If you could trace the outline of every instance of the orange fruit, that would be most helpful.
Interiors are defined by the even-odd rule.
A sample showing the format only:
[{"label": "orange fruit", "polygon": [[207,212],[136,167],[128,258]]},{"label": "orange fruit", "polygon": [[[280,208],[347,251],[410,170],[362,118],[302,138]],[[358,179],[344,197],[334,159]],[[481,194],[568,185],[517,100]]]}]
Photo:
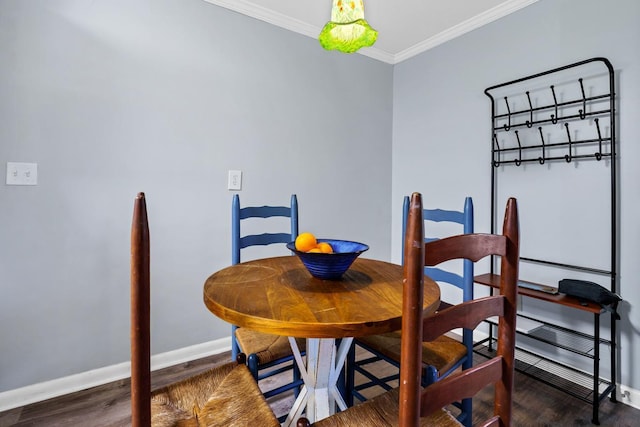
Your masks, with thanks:
[{"label": "orange fruit", "polygon": [[317,242],[316,238],[313,234],[308,232],[303,233],[299,234],[295,241],[295,247],[298,251],[305,252],[309,251],[317,246]]},{"label": "orange fruit", "polygon": [[317,247],[313,248],[306,252],[308,253],[321,253],[321,249]]},{"label": "orange fruit", "polygon": [[333,249],[331,245],[329,243],[325,242],[320,242],[318,243],[317,244],[317,248],[323,253],[333,253]]}]

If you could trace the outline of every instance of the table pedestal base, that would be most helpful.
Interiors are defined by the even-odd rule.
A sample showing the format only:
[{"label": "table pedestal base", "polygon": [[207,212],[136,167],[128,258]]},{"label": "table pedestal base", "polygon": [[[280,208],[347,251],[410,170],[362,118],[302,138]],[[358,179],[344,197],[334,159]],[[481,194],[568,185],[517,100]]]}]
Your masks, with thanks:
[{"label": "table pedestal base", "polygon": [[336,403],[341,410],[345,410],[347,406],[337,387],[337,382],[345,362],[347,354],[354,338],[343,338],[336,350],[335,339],[329,338],[307,338],[306,361],[305,365],[295,339],[290,337],[289,341],[297,364],[299,368],[304,384],[283,426],[292,426],[303,414],[311,423],[327,417],[334,413]]}]

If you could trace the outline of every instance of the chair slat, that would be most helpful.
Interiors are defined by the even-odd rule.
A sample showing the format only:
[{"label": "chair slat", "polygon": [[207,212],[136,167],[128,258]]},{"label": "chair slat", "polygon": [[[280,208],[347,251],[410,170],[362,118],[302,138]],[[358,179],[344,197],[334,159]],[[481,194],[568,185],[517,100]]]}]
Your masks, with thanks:
[{"label": "chair slat", "polygon": [[423,341],[431,341],[448,332],[454,329],[459,328],[475,329],[481,322],[493,316],[502,316],[504,313],[505,298],[501,295],[496,295],[465,302],[447,308],[423,319]]},{"label": "chair slat", "polygon": [[282,206],[261,206],[259,207],[245,207],[240,210],[240,219],[245,219],[254,217],[263,218],[276,217],[274,216],[286,217],[291,218],[291,208]]},{"label": "chair slat", "polygon": [[291,235],[288,233],[265,233],[257,235],[251,235],[245,236],[240,239],[240,247],[245,248],[251,246],[260,245],[264,246],[276,243],[289,243],[291,240]]},{"label": "chair slat", "polygon": [[469,234],[449,237],[428,243],[428,249],[425,253],[425,265],[430,266],[436,265],[449,260],[463,258],[476,262],[489,255],[498,255],[502,256],[506,254],[506,237],[501,235],[481,234]]},{"label": "chair slat", "polygon": [[464,398],[471,398],[487,385],[499,381],[502,375],[503,365],[503,358],[498,356],[460,372],[448,376],[445,381],[437,382],[427,387],[420,397],[420,408],[421,416],[426,416],[452,402],[460,400]]},{"label": "chair slat", "polygon": [[445,222],[454,221],[460,223],[464,223],[464,213],[459,211],[448,210],[438,209],[424,209],[423,219],[438,222]]}]

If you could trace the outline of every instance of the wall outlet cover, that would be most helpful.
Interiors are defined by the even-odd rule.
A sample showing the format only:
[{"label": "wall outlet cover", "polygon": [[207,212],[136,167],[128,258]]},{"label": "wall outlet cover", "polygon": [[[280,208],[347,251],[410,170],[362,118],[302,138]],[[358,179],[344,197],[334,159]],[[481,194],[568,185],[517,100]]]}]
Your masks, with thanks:
[{"label": "wall outlet cover", "polygon": [[7,162],[6,185],[37,185],[37,163]]}]

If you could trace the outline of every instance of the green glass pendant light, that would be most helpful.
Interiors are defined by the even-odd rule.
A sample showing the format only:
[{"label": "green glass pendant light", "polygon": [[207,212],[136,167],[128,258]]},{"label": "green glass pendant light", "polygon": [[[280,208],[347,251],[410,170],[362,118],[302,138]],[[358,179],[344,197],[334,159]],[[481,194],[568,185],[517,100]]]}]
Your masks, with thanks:
[{"label": "green glass pendant light", "polygon": [[372,28],[364,18],[364,4],[363,0],[333,0],[333,4],[331,16],[331,21],[326,24],[319,35],[319,41],[323,48],[329,50],[336,50],[346,53],[353,53],[363,47],[373,46],[377,38],[377,31]]}]

